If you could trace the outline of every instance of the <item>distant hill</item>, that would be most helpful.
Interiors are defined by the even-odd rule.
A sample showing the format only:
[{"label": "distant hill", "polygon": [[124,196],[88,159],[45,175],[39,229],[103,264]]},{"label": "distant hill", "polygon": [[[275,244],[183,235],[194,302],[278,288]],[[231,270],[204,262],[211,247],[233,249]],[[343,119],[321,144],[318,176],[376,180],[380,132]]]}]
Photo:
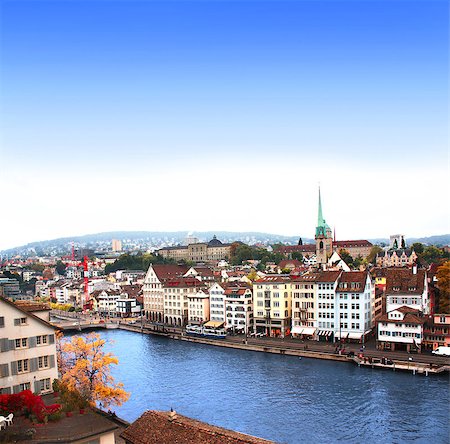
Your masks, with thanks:
[{"label": "distant hill", "polygon": [[[175,245],[183,242],[187,235],[188,231],[167,232],[145,231],[114,231],[53,239],[33,242],[22,246],[0,251],[3,256],[24,255],[32,255],[65,254],[69,252],[71,243],[74,242],[76,247],[85,247],[104,251],[113,239],[119,239],[128,250],[144,250],[151,247],[156,248],[166,245]],[[192,235],[202,241],[209,241],[214,235],[223,242],[241,241],[250,244],[262,243],[266,245],[280,243],[293,245],[298,243],[299,236],[288,236],[268,233],[250,232],[209,231],[195,232]],[[450,234],[417,238],[406,238],[407,244],[410,245],[415,242],[420,242],[425,244],[441,246],[450,244]],[[389,238],[368,239],[375,244],[389,244]],[[314,243],[314,239],[302,237],[303,243]]]},{"label": "distant hill", "polygon": [[[111,239],[117,239],[122,241],[123,246],[132,244],[136,248],[159,247],[163,245],[175,245],[183,242],[186,237],[190,233],[186,231],[168,232],[138,231],[114,231],[53,239],[33,242],[28,244],[1,251],[0,253],[5,256],[32,254],[35,250],[38,255],[57,253],[57,254],[66,253],[70,250],[70,244],[74,241],[75,247],[101,248],[111,243]],[[251,244],[259,243],[270,244],[278,243],[289,244],[297,244],[300,237],[256,232],[239,232],[217,231],[209,231],[205,232],[194,232],[193,236],[197,238],[201,241],[209,241],[215,236],[223,242],[229,242],[240,241]],[[314,242],[314,239],[303,238],[304,243]]]}]

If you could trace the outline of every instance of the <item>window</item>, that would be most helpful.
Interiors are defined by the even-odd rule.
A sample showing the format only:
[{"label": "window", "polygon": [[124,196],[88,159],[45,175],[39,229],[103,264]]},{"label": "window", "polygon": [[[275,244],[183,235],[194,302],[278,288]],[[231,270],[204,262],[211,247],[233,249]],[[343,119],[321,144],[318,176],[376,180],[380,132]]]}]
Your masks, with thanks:
[{"label": "window", "polygon": [[28,346],[28,338],[18,338],[20,339],[15,339],[15,348],[18,349],[23,348],[27,348]]},{"label": "window", "polygon": [[28,359],[23,359],[25,360],[21,360],[17,361],[17,372],[20,373],[28,372],[29,370],[29,368],[28,363],[29,363]]},{"label": "window", "polygon": [[46,378],[39,381],[40,385],[41,392],[45,392],[50,391],[51,386],[50,382],[50,378]]},{"label": "window", "polygon": [[0,316],[0,328],[3,328],[5,324],[4,323],[4,317],[2,316]]},{"label": "window", "polygon": [[20,391],[29,390],[31,390],[31,386],[30,382],[28,382],[20,384]]}]

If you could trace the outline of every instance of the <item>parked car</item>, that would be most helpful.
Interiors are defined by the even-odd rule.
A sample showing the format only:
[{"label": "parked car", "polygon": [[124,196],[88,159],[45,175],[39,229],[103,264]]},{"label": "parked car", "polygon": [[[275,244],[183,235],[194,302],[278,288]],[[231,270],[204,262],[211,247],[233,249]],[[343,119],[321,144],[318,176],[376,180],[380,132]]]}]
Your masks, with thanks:
[{"label": "parked car", "polygon": [[443,356],[450,356],[450,347],[448,346],[439,346],[437,349],[432,352],[434,355]]}]

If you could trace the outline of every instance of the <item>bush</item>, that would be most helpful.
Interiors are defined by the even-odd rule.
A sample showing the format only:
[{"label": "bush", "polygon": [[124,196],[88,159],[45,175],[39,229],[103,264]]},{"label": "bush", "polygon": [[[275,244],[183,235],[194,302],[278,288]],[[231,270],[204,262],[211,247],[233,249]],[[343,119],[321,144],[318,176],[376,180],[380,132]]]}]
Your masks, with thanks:
[{"label": "bush", "polygon": [[17,416],[24,415],[33,421],[36,422],[44,423],[48,421],[48,416],[56,413],[61,410],[61,406],[58,404],[54,404],[47,406],[44,403],[41,396],[33,394],[29,389],[16,394],[7,395],[9,394],[0,395],[0,414],[4,416],[12,412]]}]

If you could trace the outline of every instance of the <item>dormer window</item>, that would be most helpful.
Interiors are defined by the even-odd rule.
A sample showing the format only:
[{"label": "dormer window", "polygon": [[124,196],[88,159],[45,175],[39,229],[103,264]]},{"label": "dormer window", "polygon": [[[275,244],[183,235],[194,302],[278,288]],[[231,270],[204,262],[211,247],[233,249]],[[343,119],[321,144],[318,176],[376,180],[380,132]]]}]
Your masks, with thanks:
[{"label": "dormer window", "polygon": [[394,286],[393,289],[393,291],[399,291],[400,289],[400,287],[398,286]]},{"label": "dormer window", "polygon": [[410,291],[416,291],[416,287],[412,286],[407,289]]}]

